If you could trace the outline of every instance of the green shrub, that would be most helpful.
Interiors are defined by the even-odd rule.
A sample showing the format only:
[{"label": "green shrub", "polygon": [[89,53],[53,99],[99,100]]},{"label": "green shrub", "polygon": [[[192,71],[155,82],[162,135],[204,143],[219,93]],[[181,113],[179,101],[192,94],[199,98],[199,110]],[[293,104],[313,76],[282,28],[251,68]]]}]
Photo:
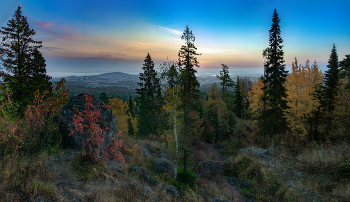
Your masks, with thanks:
[{"label": "green shrub", "polygon": [[193,187],[195,184],[197,176],[196,178],[196,176],[191,170],[187,169],[186,168],[186,172],[183,168],[179,168],[177,174],[177,181],[174,185],[178,187],[181,191],[182,190],[187,187]]}]

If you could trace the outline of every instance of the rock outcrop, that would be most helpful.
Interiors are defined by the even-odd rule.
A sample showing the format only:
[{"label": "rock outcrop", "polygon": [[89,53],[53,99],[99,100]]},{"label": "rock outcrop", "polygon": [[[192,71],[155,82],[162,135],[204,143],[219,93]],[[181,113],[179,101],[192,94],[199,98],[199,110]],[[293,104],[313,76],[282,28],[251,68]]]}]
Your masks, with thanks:
[{"label": "rock outcrop", "polygon": [[[82,143],[88,136],[87,132],[80,133],[73,128],[74,124],[72,118],[76,113],[73,109],[76,109],[80,112],[86,110],[85,104],[87,102],[83,94],[79,94],[79,95],[72,97],[66,105],[61,110],[55,117],[54,120],[58,123],[60,132],[62,137],[61,147],[64,149],[69,147],[76,148],[81,150],[83,146]],[[89,94],[92,98],[92,106],[91,111],[99,111],[99,118],[97,123],[100,127],[106,134],[103,144],[96,148],[100,151],[99,156],[102,157],[105,150],[109,144],[112,137],[116,135],[118,131],[117,121],[111,109],[104,106],[103,101],[95,96]],[[73,136],[69,136],[70,132],[70,126],[74,131]]]},{"label": "rock outcrop", "polygon": [[159,158],[154,160],[153,165],[156,173],[159,174],[168,174],[173,175],[174,170],[174,165],[170,160],[163,158]]}]

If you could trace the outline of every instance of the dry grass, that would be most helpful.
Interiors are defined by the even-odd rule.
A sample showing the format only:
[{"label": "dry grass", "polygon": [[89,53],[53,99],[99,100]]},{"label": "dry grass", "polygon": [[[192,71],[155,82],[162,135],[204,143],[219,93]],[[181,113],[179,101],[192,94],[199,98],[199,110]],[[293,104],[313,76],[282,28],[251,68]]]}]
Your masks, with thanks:
[{"label": "dry grass", "polygon": [[344,162],[350,159],[350,147],[346,143],[342,143],[337,145],[323,146],[325,145],[318,145],[317,143],[313,143],[311,147],[304,150],[297,156],[297,159],[308,168],[312,169],[316,169],[316,168],[320,171],[326,171],[329,169],[333,169],[338,163],[343,162]]},{"label": "dry grass", "polygon": [[46,155],[42,155],[38,157],[30,158],[20,157],[17,155],[15,155],[10,158],[5,158],[1,160],[0,175],[0,194],[2,197],[2,199],[8,200],[23,199],[27,200],[34,199],[39,196],[49,198],[54,196],[56,192],[56,188],[53,183],[54,179],[54,176],[48,172],[48,166],[44,160]]}]

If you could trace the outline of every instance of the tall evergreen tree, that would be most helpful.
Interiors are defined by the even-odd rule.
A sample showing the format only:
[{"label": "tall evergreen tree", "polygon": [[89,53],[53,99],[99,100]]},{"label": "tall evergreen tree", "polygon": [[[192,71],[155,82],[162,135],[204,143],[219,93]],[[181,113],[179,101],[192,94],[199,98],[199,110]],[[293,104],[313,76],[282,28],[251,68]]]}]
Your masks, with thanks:
[{"label": "tall evergreen tree", "polygon": [[222,65],[222,71],[220,71],[220,75],[217,75],[215,76],[221,80],[220,85],[222,86],[222,90],[223,100],[225,100],[225,97],[228,97],[227,88],[233,87],[235,83],[234,82],[229,75],[229,70],[228,72],[229,67],[227,65],[223,64]]},{"label": "tall evergreen tree", "polygon": [[234,112],[237,117],[241,118],[243,117],[242,115],[244,110],[243,109],[243,98],[241,86],[241,83],[239,79],[239,76],[237,76],[237,81],[236,86],[234,90]]},{"label": "tall evergreen tree", "polygon": [[335,98],[339,90],[339,82],[338,84],[339,78],[338,76],[339,72],[339,63],[335,45],[333,43],[333,48],[332,48],[330,57],[327,65],[328,69],[325,73],[324,76],[323,96],[323,100],[322,104],[325,109],[327,113],[326,118],[326,124],[327,126],[326,131],[326,135],[329,135],[331,129],[332,123],[332,113],[334,109],[335,105],[334,104]]},{"label": "tall evergreen tree", "polygon": [[128,132],[129,136],[134,136],[135,135],[134,126],[132,119],[132,117],[130,113],[128,113]]},{"label": "tall evergreen tree", "polygon": [[144,73],[140,73],[140,78],[141,83],[138,83],[141,89],[136,89],[136,93],[138,94],[137,101],[139,105],[138,120],[138,136],[143,137],[147,136],[151,133],[152,134],[157,135],[159,123],[157,119],[159,112],[160,114],[161,104],[160,102],[161,98],[161,89],[160,80],[157,76],[157,72],[154,69],[154,63],[151,58],[151,57],[148,53],[144,61],[143,67]]},{"label": "tall evergreen tree", "polygon": [[178,56],[178,66],[180,67],[181,85],[183,88],[181,95],[181,100],[183,101],[184,115],[184,121],[185,125],[184,130],[185,136],[188,135],[188,132],[191,126],[187,124],[190,123],[189,119],[190,119],[189,115],[191,111],[198,111],[197,103],[199,98],[199,89],[198,89],[200,85],[195,75],[197,71],[193,68],[199,66],[196,56],[202,55],[196,52],[197,49],[194,44],[195,38],[194,34],[189,29],[187,25],[181,38],[183,40],[185,40],[185,45],[183,45],[179,51]]},{"label": "tall evergreen tree", "polygon": [[12,18],[7,24],[7,27],[2,27],[1,33],[3,34],[3,40],[4,42],[0,52],[4,55],[1,58],[3,66],[7,70],[5,82],[8,82],[13,93],[11,97],[11,100],[20,104],[19,114],[23,114],[23,111],[27,104],[31,104],[34,92],[38,89],[42,91],[49,91],[49,96],[52,91],[51,84],[48,80],[52,78],[46,75],[45,60],[37,49],[41,47],[41,41],[34,41],[31,36],[35,35],[35,31],[29,28],[27,17],[22,16],[21,8],[19,5]]},{"label": "tall evergreen tree", "polygon": [[284,53],[282,49],[283,45],[280,45],[284,42],[281,36],[280,24],[280,19],[275,8],[274,13],[272,19],[272,23],[271,27],[269,31],[269,46],[266,50],[267,59],[264,65],[264,71],[265,73],[263,83],[264,81],[264,97],[268,100],[269,106],[265,107],[260,117],[261,123],[260,130],[270,135],[270,145],[272,145],[272,137],[279,132],[286,128],[287,128],[287,124],[285,115],[285,111],[288,107],[285,98],[287,97],[286,90],[284,83],[286,81],[287,73],[288,71],[285,70],[284,57]]},{"label": "tall evergreen tree", "polygon": [[343,60],[339,62],[339,67],[340,65],[341,72],[339,76],[339,79],[347,78],[348,80],[347,85],[346,83],[345,89],[350,89],[350,54],[346,55],[345,54],[345,58]]},{"label": "tall evergreen tree", "polygon": [[131,96],[129,98],[128,107],[128,111],[130,114],[133,119],[135,116],[135,110],[134,112],[135,108],[135,104]]}]

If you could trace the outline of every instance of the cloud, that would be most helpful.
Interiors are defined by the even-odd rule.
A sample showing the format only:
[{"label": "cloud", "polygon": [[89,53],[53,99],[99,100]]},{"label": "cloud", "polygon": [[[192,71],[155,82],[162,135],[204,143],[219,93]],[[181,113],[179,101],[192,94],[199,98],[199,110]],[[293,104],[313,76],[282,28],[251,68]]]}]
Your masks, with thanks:
[{"label": "cloud", "polygon": [[51,23],[44,21],[39,20],[34,23],[40,26],[40,27],[49,28],[51,27],[55,27],[55,24],[53,23]]},{"label": "cloud", "polygon": [[62,48],[50,47],[44,47],[43,45],[42,49],[49,50],[54,50],[57,49],[55,50],[59,49],[64,50]]},{"label": "cloud", "polygon": [[165,30],[170,33],[178,35],[182,35],[183,33],[183,32],[176,30],[165,27],[159,26],[161,28],[164,30]]}]

